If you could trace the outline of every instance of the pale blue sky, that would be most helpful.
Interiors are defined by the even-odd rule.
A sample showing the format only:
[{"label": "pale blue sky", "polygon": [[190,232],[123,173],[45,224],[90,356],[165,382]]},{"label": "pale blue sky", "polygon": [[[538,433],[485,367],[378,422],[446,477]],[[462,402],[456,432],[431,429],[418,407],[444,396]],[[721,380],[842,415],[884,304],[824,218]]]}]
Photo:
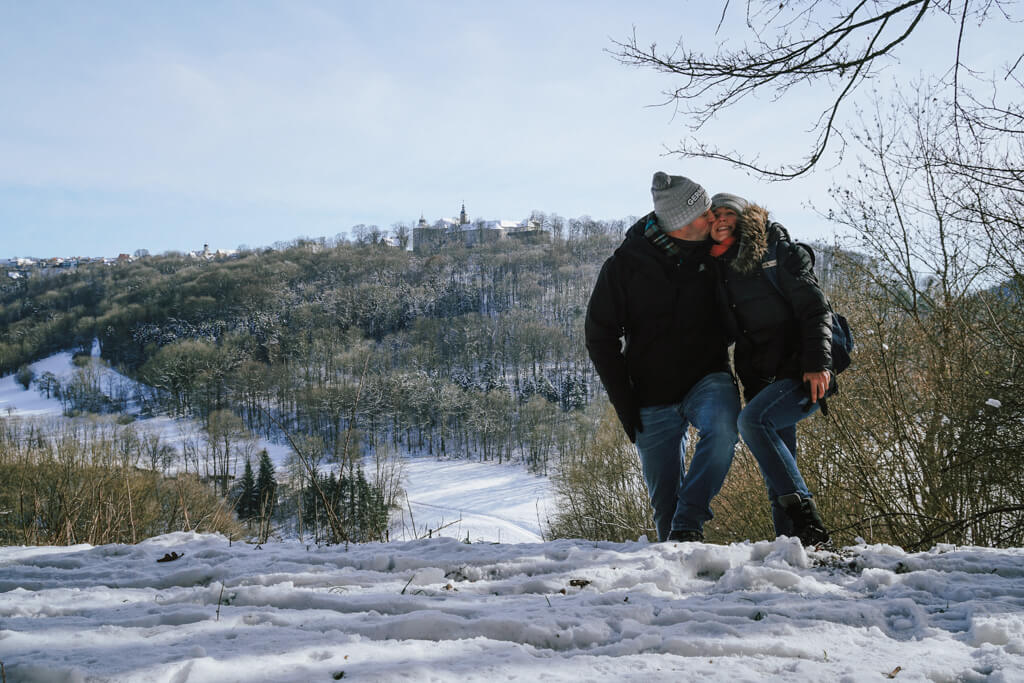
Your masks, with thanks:
[{"label": "pale blue sky", "polygon": [[[133,252],[264,246],[302,236],[332,236],[360,223],[381,225],[456,215],[463,200],[472,218],[522,219],[535,209],[570,217],[621,218],[650,210],[649,178],[655,169],[690,176],[714,191],[727,190],[759,200],[802,239],[828,236],[830,229],[801,207],[809,199],[825,200],[826,173],[786,186],[761,182],[722,164],[661,156],[688,131],[667,107],[652,107],[672,82],[656,73],[622,66],[605,51],[636,28],[643,41],[669,46],[680,38],[712,47],[721,4],[701,2],[399,2],[63,2],[0,0],[0,235],[0,256],[102,255]],[[772,142],[768,150],[804,149],[788,105],[708,130],[709,139],[732,148]]]}]

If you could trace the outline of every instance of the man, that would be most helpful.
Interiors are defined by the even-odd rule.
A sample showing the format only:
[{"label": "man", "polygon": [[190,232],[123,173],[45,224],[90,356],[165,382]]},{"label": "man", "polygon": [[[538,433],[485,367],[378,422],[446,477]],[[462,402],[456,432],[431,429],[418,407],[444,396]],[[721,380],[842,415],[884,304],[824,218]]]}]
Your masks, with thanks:
[{"label": "man", "polygon": [[[713,517],[709,502],[719,491],[732,461],[737,438],[738,393],[728,365],[726,339],[716,310],[714,269],[708,264],[708,235],[714,218],[706,190],[690,179],[658,172],[651,181],[654,210],[629,229],[623,242],[602,267],[588,306],[585,327],[587,349],[628,437],[636,444],[653,511],[658,536],[661,541],[703,541],[703,524]],[[684,463],[688,426],[696,427],[700,436],[688,473]]]}]

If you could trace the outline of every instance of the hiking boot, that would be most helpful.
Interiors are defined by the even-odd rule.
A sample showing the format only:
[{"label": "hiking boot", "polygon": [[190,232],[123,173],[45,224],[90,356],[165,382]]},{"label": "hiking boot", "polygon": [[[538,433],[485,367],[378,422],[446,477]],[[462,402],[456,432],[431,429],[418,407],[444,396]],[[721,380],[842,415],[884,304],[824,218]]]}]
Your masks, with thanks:
[{"label": "hiking boot", "polygon": [[805,547],[812,547],[830,543],[830,536],[812,498],[801,497],[797,492],[780,496],[777,500],[792,521],[794,533]]},{"label": "hiking boot", "polygon": [[702,542],[704,539],[702,532],[695,530],[671,530],[667,540],[669,542]]}]

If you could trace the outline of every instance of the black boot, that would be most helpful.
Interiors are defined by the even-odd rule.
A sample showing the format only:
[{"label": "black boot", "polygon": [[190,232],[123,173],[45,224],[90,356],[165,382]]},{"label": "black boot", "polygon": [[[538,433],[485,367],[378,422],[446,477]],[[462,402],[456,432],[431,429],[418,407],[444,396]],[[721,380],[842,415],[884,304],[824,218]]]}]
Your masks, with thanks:
[{"label": "black boot", "polygon": [[695,530],[671,530],[669,535],[667,541],[672,542],[702,542],[704,539],[702,532]]},{"label": "black boot", "polygon": [[804,546],[811,547],[830,543],[830,536],[812,498],[802,498],[797,492],[780,496],[778,501],[792,521],[795,535],[799,538]]}]

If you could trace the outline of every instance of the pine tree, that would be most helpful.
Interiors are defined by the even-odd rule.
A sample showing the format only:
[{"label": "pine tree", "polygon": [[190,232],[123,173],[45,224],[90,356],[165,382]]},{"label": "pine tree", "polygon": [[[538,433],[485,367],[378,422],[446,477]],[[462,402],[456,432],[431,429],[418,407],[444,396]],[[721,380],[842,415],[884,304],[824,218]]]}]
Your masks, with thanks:
[{"label": "pine tree", "polygon": [[256,482],[251,464],[251,460],[248,457],[245,462],[244,471],[241,483],[241,490],[238,498],[236,502],[236,510],[239,518],[243,520],[247,520],[257,515],[259,511]]},{"label": "pine tree", "polygon": [[274,466],[265,448],[260,455],[255,490],[254,507],[254,514],[261,516],[272,512],[276,496],[276,483]]},{"label": "pine tree", "polygon": [[348,521],[350,529],[350,535],[356,542],[367,542],[385,539],[385,534],[387,527],[387,507],[384,502],[382,492],[367,481],[361,466],[357,471],[351,490],[353,515]]}]

